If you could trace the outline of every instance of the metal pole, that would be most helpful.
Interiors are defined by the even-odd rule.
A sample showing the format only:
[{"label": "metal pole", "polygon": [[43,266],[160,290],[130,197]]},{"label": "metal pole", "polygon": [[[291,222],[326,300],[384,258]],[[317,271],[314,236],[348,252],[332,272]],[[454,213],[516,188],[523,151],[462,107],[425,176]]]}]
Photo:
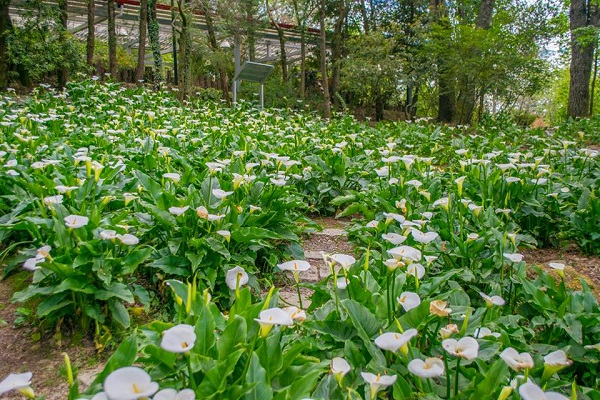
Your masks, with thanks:
[{"label": "metal pole", "polygon": [[260,85],[260,108],[263,109],[264,107],[264,86],[262,82]]},{"label": "metal pole", "polygon": [[233,85],[233,107],[235,108],[237,105],[237,93],[238,83],[237,76],[239,72],[241,60],[241,41],[239,35],[235,35],[234,42],[234,61],[235,65]]},{"label": "metal pole", "polygon": [[177,43],[176,38],[175,21],[174,0],[171,0],[171,7],[172,29],[172,49],[173,57],[174,79],[174,84],[178,86],[178,74],[177,51]]}]

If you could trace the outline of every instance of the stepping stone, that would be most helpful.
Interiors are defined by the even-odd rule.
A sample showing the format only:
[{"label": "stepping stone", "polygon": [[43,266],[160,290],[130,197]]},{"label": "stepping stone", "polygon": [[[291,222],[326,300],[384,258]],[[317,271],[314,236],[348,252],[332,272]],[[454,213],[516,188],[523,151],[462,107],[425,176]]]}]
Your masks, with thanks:
[{"label": "stepping stone", "polygon": [[310,250],[306,250],[305,253],[305,258],[308,260],[322,260],[323,258],[321,254],[321,251]]},{"label": "stepping stone", "polygon": [[336,228],[328,228],[324,229],[320,232],[315,232],[315,235],[320,235],[333,237],[340,236],[346,236],[346,234],[345,230]]}]

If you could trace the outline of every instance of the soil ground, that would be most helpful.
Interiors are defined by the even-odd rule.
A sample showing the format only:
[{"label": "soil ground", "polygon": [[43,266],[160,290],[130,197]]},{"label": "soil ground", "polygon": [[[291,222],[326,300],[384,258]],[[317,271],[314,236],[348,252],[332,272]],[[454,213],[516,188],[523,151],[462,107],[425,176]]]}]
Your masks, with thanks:
[{"label": "soil ground", "polygon": [[[18,315],[17,310],[19,306],[9,301],[19,283],[15,277],[0,282],[0,350],[0,380],[11,373],[17,373],[29,371],[33,373],[33,387],[37,395],[44,395],[47,400],[64,400],[67,396],[67,387],[62,354],[66,351],[77,371],[81,389],[87,387],[94,377],[103,367],[102,357],[97,356],[92,342],[83,341],[75,342],[70,338],[63,337],[60,344],[54,339],[45,337],[35,342],[32,338],[36,331],[33,326],[27,324],[15,325]],[[536,249],[522,251],[528,264],[540,266],[548,270],[547,262],[562,262],[568,266],[564,272],[569,286],[576,289],[581,288],[580,280],[582,276],[600,300],[600,258],[583,255],[574,250]],[[343,229],[349,222],[330,218],[319,218],[315,221],[323,228],[322,232],[308,236],[303,244],[307,257],[314,268],[309,272],[300,276],[301,281],[314,282],[325,277],[328,273],[320,256],[320,252],[333,253],[353,254],[352,246],[347,242]],[[298,305],[298,297],[291,275],[280,280],[284,287],[279,291],[284,305],[291,304]],[[307,308],[311,291],[302,287],[303,306]],[[18,396],[9,394],[7,399],[18,399]]]}]

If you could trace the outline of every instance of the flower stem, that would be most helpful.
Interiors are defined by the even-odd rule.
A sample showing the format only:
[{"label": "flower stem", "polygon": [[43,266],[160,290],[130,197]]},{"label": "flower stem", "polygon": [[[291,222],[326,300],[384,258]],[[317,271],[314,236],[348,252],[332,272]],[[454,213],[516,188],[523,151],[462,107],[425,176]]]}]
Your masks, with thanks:
[{"label": "flower stem", "polygon": [[459,372],[461,357],[457,358],[456,370],[455,377],[454,395],[455,399],[458,395],[459,374]]},{"label": "flower stem", "polygon": [[298,298],[300,309],[303,309],[302,298],[300,290],[299,282],[296,282],[296,286]]},{"label": "flower stem", "polygon": [[450,395],[451,391],[450,384],[451,380],[449,366],[447,356],[448,355],[444,352],[443,356],[444,366],[445,364],[446,380],[446,399],[450,399]]}]

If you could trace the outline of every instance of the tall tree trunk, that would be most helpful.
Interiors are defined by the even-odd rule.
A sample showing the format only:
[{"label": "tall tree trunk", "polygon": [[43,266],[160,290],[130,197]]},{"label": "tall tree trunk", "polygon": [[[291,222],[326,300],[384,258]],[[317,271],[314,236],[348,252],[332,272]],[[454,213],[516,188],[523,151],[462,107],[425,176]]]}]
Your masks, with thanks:
[{"label": "tall tree trunk", "polygon": [[115,0],[107,0],[108,16],[108,48],[109,70],[111,76],[113,80],[118,80],[117,51],[116,24],[115,21]]},{"label": "tall tree trunk", "polygon": [[148,0],[140,0],[139,21],[138,55],[137,59],[137,63],[135,73],[135,82],[139,85],[144,78],[145,68],[145,52],[147,37]]},{"label": "tall tree trunk", "polygon": [[8,86],[8,56],[7,41],[6,37],[8,32],[11,27],[10,15],[9,12],[10,0],[0,0],[0,90],[5,90]]},{"label": "tall tree trunk", "polygon": [[272,11],[269,5],[269,1],[266,0],[265,3],[268,16],[271,22],[275,27],[277,31],[280,47],[280,62],[282,70],[282,82],[285,84],[288,80],[287,63],[287,59],[285,43],[285,33],[278,22],[272,14]]},{"label": "tall tree trunk", "polygon": [[184,0],[177,0],[178,6],[180,24],[179,39],[179,61],[178,65],[179,73],[179,97],[181,101],[186,100],[190,93],[192,85],[191,80],[190,62],[191,58],[191,37],[190,26],[191,14],[184,3]]},{"label": "tall tree trunk", "polygon": [[[483,96],[485,92],[480,90],[482,83],[477,75],[478,71],[462,70],[459,77],[460,86],[460,92],[458,102],[458,108],[460,111],[458,122],[462,124],[468,124],[472,123],[478,99],[478,95]],[[475,25],[477,29],[487,30],[491,27],[493,11],[495,4],[495,0],[482,0],[479,7]],[[480,57],[479,51],[474,48],[470,50],[472,58]],[[480,104],[483,104],[483,99],[481,99]]]},{"label": "tall tree trunk", "polygon": [[150,42],[153,55],[154,67],[154,84],[157,89],[161,87],[164,80],[162,70],[162,58],[159,39],[159,26],[156,14],[156,4],[157,0],[148,0],[148,11],[147,15],[148,23],[148,35]]},{"label": "tall tree trunk", "polygon": [[334,96],[334,102],[337,106],[339,102],[336,94],[339,90],[340,77],[342,53],[342,47],[343,37],[342,33],[345,21],[350,9],[350,4],[345,2],[347,0],[339,0],[338,5],[338,15],[334,27],[334,31],[332,41],[332,77],[331,92]]},{"label": "tall tree trunk", "polygon": [[95,0],[87,0],[87,29],[86,52],[86,61],[91,73],[93,70],[94,61],[95,39]]},{"label": "tall tree trunk", "polygon": [[598,4],[592,5],[589,1],[583,0],[571,0],[570,9],[571,51],[570,76],[570,85],[567,114],[572,117],[584,117],[589,115],[590,91],[589,85],[593,61],[594,48],[596,47],[596,43],[588,43],[584,44],[580,43],[579,38],[582,34],[581,29],[590,26],[598,26],[598,19],[600,15],[598,8]]},{"label": "tall tree trunk", "polygon": [[[206,22],[208,40],[210,48],[215,52],[219,50],[219,46],[216,39],[216,35],[214,22],[211,14],[212,10],[210,9],[208,0],[202,0],[199,4],[203,13],[204,13]],[[229,87],[227,73],[223,66],[219,66],[220,89],[222,90],[223,98],[228,104],[230,102],[229,91]]]},{"label": "tall tree trunk", "polygon": [[326,9],[325,0],[320,0],[319,20],[320,28],[320,58],[322,81],[322,86],[324,98],[324,116],[327,120],[331,118],[331,106],[327,70],[327,64],[326,33],[325,28]]},{"label": "tall tree trunk", "polygon": [[[438,122],[449,123],[453,121],[455,109],[455,92],[453,78],[447,64],[448,63],[444,56],[440,55],[437,61],[438,89]],[[431,0],[430,9],[434,22],[444,29],[444,33],[450,33],[450,24],[448,18],[448,11],[443,0]]]},{"label": "tall tree trunk", "polygon": [[[60,43],[64,46],[66,39],[66,35],[68,27],[67,25],[68,21],[68,13],[67,6],[68,8],[67,0],[58,0],[59,11],[59,15],[60,27],[59,37]],[[68,70],[66,66],[63,62],[59,68],[58,66],[57,75],[57,84],[60,89],[65,88],[68,78]]]}]

